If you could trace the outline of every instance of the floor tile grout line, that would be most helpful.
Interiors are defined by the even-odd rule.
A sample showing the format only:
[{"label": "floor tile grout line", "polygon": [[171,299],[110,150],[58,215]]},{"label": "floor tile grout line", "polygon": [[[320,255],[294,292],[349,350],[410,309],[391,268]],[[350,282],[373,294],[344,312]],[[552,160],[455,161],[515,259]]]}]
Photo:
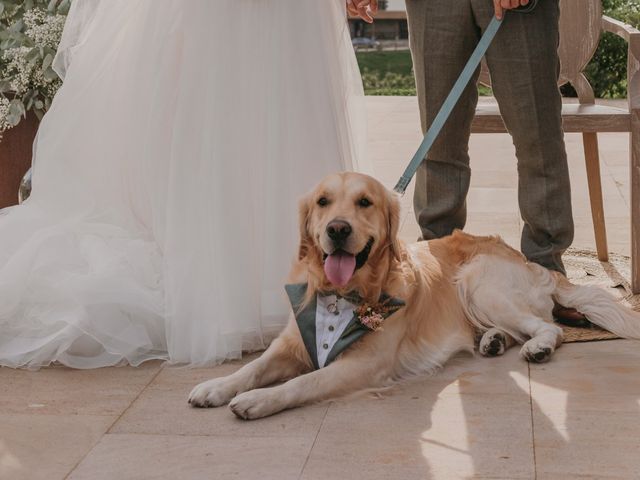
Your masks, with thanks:
[{"label": "floor tile grout line", "polygon": [[129,404],[114,421],[109,427],[105,433],[106,434],[110,433],[112,429],[115,425],[129,410],[132,406],[155,380],[164,369],[164,363],[147,383],[138,393],[135,397]]},{"label": "floor tile grout line", "polygon": [[106,434],[108,434],[114,426],[125,414],[131,407],[140,397],[142,394],[157,377],[164,368],[164,364],[162,364],[156,373],[152,377],[144,386],[138,393],[135,397],[126,407],[115,419],[108,427],[96,442],[73,466],[64,477],[64,480],[67,480],[70,476],[77,468],[86,458],[100,442]]},{"label": "floor tile grout line", "polygon": [[605,161],[601,159],[600,161],[601,171],[601,177],[605,174],[612,180],[615,187],[615,190],[624,203],[627,207],[629,206],[626,198],[624,193],[621,188],[622,184],[619,183],[616,179],[616,177],[610,167]]},{"label": "floor tile grout line", "polygon": [[620,196],[627,207],[630,205],[625,197],[624,193],[621,188],[622,184],[619,184],[612,172],[609,172],[609,175],[613,181],[617,192],[619,196]]},{"label": "floor tile grout line", "polygon": [[316,443],[329,411],[333,404],[331,401],[328,406],[318,428],[316,435],[307,455],[304,462],[299,474],[298,479],[299,480],[301,479],[304,473],[305,469]]},{"label": "floor tile grout line", "polygon": [[537,463],[536,452],[535,433],[535,429],[533,407],[533,402],[531,382],[531,366],[527,361],[528,379],[529,395],[530,411],[531,425],[532,447],[533,458],[534,474],[534,480],[537,480]]}]

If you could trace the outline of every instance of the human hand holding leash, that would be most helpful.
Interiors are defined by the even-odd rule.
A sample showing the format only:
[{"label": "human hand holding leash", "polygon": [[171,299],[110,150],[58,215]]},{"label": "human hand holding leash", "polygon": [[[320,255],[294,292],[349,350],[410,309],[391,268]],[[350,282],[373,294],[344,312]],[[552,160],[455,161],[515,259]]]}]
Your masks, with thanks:
[{"label": "human hand holding leash", "polygon": [[378,11],[378,0],[346,0],[346,4],[348,13],[354,16],[359,16],[360,18],[368,23],[373,23],[374,16]]},{"label": "human hand holding leash", "polygon": [[498,19],[503,19],[504,11],[521,7],[521,6],[525,6],[529,4],[529,0],[493,0],[495,10],[495,14]]}]

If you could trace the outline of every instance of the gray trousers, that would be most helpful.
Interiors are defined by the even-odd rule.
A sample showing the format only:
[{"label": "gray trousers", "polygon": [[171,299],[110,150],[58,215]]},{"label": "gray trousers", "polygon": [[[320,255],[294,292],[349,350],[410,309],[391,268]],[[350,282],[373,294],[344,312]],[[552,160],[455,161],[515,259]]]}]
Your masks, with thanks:
[{"label": "gray trousers", "polygon": [[[518,193],[520,210],[524,223],[520,248],[528,259],[550,269],[564,272],[561,255],[574,239],[568,167],[561,123],[561,98],[557,85],[560,64],[557,53],[559,11],[558,0],[541,0],[532,14],[509,13],[486,55],[492,81],[493,92],[499,104],[501,114],[515,145],[519,177]],[[494,13],[493,2],[489,0],[406,0],[409,24],[410,38],[423,131],[430,125]],[[439,238],[464,227],[466,220],[466,197],[470,182],[468,143],[478,97],[475,80],[467,88],[417,174],[414,199],[414,209],[424,239]]]}]

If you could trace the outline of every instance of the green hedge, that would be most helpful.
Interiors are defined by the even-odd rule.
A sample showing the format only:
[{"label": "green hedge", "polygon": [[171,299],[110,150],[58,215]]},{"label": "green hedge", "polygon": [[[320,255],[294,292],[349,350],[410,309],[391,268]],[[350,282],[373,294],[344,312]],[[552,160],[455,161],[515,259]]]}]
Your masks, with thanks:
[{"label": "green hedge", "polygon": [[366,95],[388,95],[411,96],[416,94],[414,76],[413,76],[411,55],[408,50],[402,50],[400,51],[358,52],[356,54],[362,75],[363,83]]}]

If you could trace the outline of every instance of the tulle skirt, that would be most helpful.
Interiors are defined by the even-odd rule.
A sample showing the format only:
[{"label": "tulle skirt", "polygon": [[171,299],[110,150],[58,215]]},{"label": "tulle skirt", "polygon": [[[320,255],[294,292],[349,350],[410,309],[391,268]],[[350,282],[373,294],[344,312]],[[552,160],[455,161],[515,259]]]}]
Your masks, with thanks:
[{"label": "tulle skirt", "polygon": [[66,79],[41,125],[35,145],[32,196],[22,205],[0,210],[0,365],[36,368],[56,361],[75,368],[91,368],[160,359],[195,365],[213,364],[265,346],[283,327],[289,312],[282,287],[297,245],[297,199],[328,172],[347,169],[368,170],[363,161],[362,87],[349,40],[343,0],[74,0],[56,66]]}]

